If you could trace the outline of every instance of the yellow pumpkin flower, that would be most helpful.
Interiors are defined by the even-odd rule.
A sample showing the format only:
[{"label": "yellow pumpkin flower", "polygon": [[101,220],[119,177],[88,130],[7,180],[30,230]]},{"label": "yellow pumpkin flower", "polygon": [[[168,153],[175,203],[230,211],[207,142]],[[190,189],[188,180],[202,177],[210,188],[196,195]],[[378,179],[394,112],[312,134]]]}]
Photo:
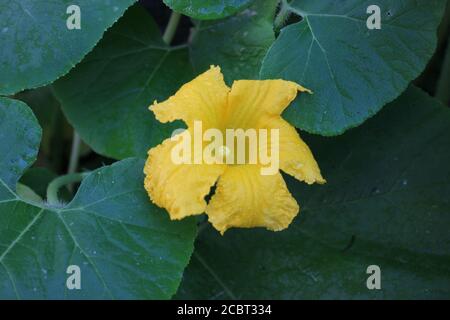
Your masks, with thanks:
[{"label": "yellow pumpkin flower", "polygon": [[[144,170],[145,176],[145,187],[152,202],[168,211],[171,219],[181,219],[188,216],[206,213],[213,226],[223,234],[230,227],[265,227],[270,230],[277,231],[287,228],[299,211],[299,206],[290,193],[280,172],[270,175],[261,175],[261,163],[251,164],[202,163],[190,164],[176,164],[171,157],[173,149],[178,142],[170,138],[159,145],[151,149]],[[187,125],[187,132],[192,133],[195,122],[200,120],[204,129],[215,128],[223,131],[227,129],[279,129],[279,168],[299,180],[308,183],[326,183],[308,146],[303,142],[295,129],[281,117],[281,113],[294,99],[298,92],[311,92],[296,83],[282,80],[243,80],[235,81],[230,89],[225,83],[219,67],[210,66],[211,68],[180,88],[177,93],[164,102],[154,104],[150,107],[159,121],[164,123],[182,119]],[[216,183],[215,193],[207,204],[205,198]]]}]

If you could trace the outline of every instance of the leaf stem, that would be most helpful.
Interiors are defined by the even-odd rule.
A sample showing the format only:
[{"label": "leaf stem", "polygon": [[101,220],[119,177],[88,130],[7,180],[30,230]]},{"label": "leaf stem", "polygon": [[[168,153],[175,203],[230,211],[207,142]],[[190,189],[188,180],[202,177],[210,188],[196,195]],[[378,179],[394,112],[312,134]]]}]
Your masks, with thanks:
[{"label": "leaf stem", "polygon": [[179,13],[172,11],[168,24],[162,38],[165,43],[169,45],[172,41],[179,23],[181,16]]},{"label": "leaf stem", "polygon": [[71,173],[73,174],[69,174],[55,178],[48,186],[47,191],[47,200],[48,204],[53,205],[55,205],[59,203],[58,194],[59,189],[64,186],[70,184],[74,183],[79,182],[85,177],[86,177],[88,173]]}]

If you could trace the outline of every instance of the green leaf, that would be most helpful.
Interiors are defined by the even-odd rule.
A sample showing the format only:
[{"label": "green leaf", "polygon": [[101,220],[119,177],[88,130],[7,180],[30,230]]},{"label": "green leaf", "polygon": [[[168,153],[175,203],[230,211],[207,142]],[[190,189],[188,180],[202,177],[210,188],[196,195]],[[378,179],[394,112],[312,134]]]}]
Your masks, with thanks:
[{"label": "green leaf", "polygon": [[131,156],[144,157],[148,149],[168,138],[174,129],[181,126],[177,123],[170,125],[159,123],[147,108],[155,99],[162,100],[173,94],[182,84],[190,80],[193,76],[192,68],[189,62],[188,51],[186,47],[171,48],[164,44],[157,26],[149,14],[138,6],[134,6],[110,29],[92,52],[74,69],[70,73],[55,83],[55,92],[69,121],[76,129],[84,141],[100,154],[119,159]]},{"label": "green leaf", "polygon": [[209,19],[220,19],[231,15],[249,6],[254,0],[163,0],[165,4],[175,11],[194,18],[206,20]]},{"label": "green leaf", "polygon": [[42,131],[37,122],[37,119],[25,103],[7,98],[0,97],[0,170],[1,175],[0,194],[0,200],[8,196],[8,189],[15,189],[16,185],[20,177],[27,167],[35,161],[39,147]]},{"label": "green leaf", "polygon": [[0,54],[0,94],[9,95],[27,88],[33,88],[50,83],[67,72],[80,61],[94,46],[102,36],[105,30],[112,25],[135,0],[100,0],[96,1],[84,0],[75,1],[81,12],[81,29],[68,29],[67,20],[71,15],[66,13],[68,7],[75,3],[67,0],[43,1],[22,0],[18,1],[3,1],[0,5],[0,31],[2,47]]},{"label": "green leaf", "polygon": [[191,59],[195,70],[199,73],[208,69],[210,65],[219,65],[228,83],[238,79],[258,79],[262,60],[268,49],[275,39],[273,28],[273,19],[278,0],[269,0],[254,6],[234,16],[218,21],[198,21],[196,27],[195,35],[190,47]]},{"label": "green leaf", "polygon": [[[67,205],[52,207],[43,203],[33,203],[20,198],[14,190],[21,173],[35,160],[41,132],[36,120],[25,104],[13,100],[0,98],[0,206],[0,298],[43,299],[84,298],[116,298],[163,299],[170,298],[178,287],[182,274],[191,254],[196,233],[195,221],[191,219],[180,222],[170,222],[167,213],[151,204],[143,187],[143,160],[128,159],[92,172],[82,183],[74,199]],[[78,265],[81,271],[81,290],[67,290],[66,281],[69,276],[66,272],[69,265]]]},{"label": "green leaf", "polygon": [[[413,87],[374,118],[362,126],[334,139],[303,135],[315,154],[328,184],[310,186],[286,177],[289,188],[303,209],[287,230],[275,233],[258,229],[230,230],[223,237],[209,226],[199,236],[192,262],[188,267],[178,297],[189,298],[313,299],[317,298],[328,299],[382,298],[386,299],[447,298],[450,293],[450,235],[448,231],[450,223],[450,143],[450,110]],[[366,286],[368,265],[378,265],[381,269],[381,290],[368,290]]]},{"label": "green leaf", "polygon": [[439,0],[399,1],[380,0],[375,2],[381,9],[381,29],[368,30],[365,22],[370,15],[365,12],[373,0],[330,1],[295,0],[291,5],[291,10],[304,18],[301,22],[285,27],[265,57],[261,71],[261,78],[281,78],[297,82],[314,91],[314,95],[300,95],[285,113],[285,118],[296,126],[309,132],[324,135],[337,135],[349,128],[357,126],[376,113],[387,103],[399,96],[422,71],[435,50],[436,44],[436,31],[441,19],[446,1]]}]

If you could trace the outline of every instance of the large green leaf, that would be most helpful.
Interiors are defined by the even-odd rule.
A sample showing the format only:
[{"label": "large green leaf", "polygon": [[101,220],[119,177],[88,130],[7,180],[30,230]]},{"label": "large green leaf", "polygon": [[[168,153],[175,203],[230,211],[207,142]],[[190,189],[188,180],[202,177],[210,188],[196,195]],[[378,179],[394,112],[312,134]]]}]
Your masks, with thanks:
[{"label": "large green leaf", "polygon": [[275,39],[273,28],[273,18],[278,0],[270,0],[258,4],[236,15],[223,20],[213,21],[198,21],[196,27],[195,36],[190,47],[191,61],[198,74],[208,69],[210,65],[220,65],[223,73],[228,84],[237,79],[254,79],[258,78],[262,60],[268,49]]},{"label": "large green leaf", "polygon": [[69,121],[76,128],[83,140],[97,152],[115,158],[123,158],[131,156],[144,157],[148,149],[168,137],[179,124],[168,125],[159,123],[147,107],[156,99],[160,100],[165,99],[176,91],[178,87],[192,78],[192,69],[188,56],[188,49],[184,47],[171,48],[164,44],[157,26],[149,14],[138,6],[134,6],[110,29],[92,52],[74,69],[65,77],[58,81],[55,86],[55,92]]},{"label": "large green leaf", "polygon": [[[1,1],[0,6],[0,41],[1,45],[0,56],[0,94],[12,94],[26,88],[32,88],[48,84],[66,73],[90,51],[102,36],[105,30],[112,25],[135,0],[79,0],[75,2],[68,0],[40,1],[27,0]],[[81,29],[69,30],[66,23],[69,16],[66,12],[68,7],[74,4],[78,5],[81,13]]]},{"label": "large green leaf", "polygon": [[[185,278],[178,296],[185,298],[375,298],[448,298],[450,293],[450,148],[450,111],[417,89],[412,88],[365,125],[342,136],[331,139],[304,135],[315,154],[328,183],[322,186],[309,186],[288,178],[288,186],[303,210],[287,230],[277,233],[260,230],[231,230],[223,236],[209,227],[200,234],[192,261],[185,273]],[[366,285],[368,265],[378,265],[381,269],[381,290],[368,290]]]},{"label": "large green leaf", "polygon": [[[302,21],[284,28],[264,60],[261,72],[262,78],[281,78],[298,82],[314,91],[314,95],[300,95],[286,112],[285,117],[296,126],[309,132],[324,135],[335,135],[360,124],[380,110],[385,105],[403,92],[409,83],[421,73],[436,48],[436,30],[440,22],[446,1],[440,0],[412,0],[398,1],[380,0],[376,1],[364,0],[331,1],[297,0],[291,4],[291,10],[303,17]],[[371,4],[377,4],[381,9],[381,29],[368,30],[365,20],[370,16],[365,12]]]},{"label": "large green leaf", "polygon": [[163,0],[165,4],[169,6],[173,10],[194,18],[199,19],[219,19],[233,14],[249,6],[254,0]]},{"label": "large green leaf", "polygon": [[[143,160],[128,159],[92,172],[82,183],[74,199],[68,205],[52,206],[44,203],[27,201],[19,197],[14,190],[21,173],[35,160],[40,138],[40,129],[36,120],[27,106],[20,102],[2,98],[0,102],[0,205],[0,299],[12,298],[38,299],[47,298],[59,299],[66,298],[155,298],[162,299],[171,297],[178,287],[182,274],[191,254],[196,233],[195,223],[192,219],[181,222],[171,222],[165,212],[151,204],[143,187]],[[67,267],[76,264],[81,270],[81,290],[67,290]]]}]

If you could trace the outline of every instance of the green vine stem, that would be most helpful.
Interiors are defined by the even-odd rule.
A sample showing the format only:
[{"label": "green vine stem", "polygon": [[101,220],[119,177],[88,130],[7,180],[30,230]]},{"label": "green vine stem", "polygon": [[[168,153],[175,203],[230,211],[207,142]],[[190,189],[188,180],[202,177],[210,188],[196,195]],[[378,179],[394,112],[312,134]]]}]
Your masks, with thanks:
[{"label": "green vine stem", "polygon": [[176,12],[172,12],[167,26],[162,38],[165,43],[169,45],[172,41],[179,23],[181,16],[180,14]]},{"label": "green vine stem", "polygon": [[[74,129],[71,151],[67,174],[72,174],[76,172],[77,171],[78,163],[80,155],[80,150],[81,140],[79,135]],[[72,192],[73,185],[69,185],[68,187],[71,192]]]},{"label": "green vine stem", "polygon": [[56,205],[60,202],[58,198],[58,192],[61,187],[78,182],[82,181],[87,175],[89,173],[71,173],[73,174],[69,174],[62,176],[61,176],[55,179],[48,185],[47,192],[47,200],[48,204],[52,205]]}]

